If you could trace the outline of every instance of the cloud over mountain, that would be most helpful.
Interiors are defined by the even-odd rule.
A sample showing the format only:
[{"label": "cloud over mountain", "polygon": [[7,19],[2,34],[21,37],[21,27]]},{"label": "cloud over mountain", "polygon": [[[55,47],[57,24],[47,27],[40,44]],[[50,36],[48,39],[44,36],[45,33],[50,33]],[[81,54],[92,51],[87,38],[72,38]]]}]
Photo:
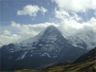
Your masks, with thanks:
[{"label": "cloud over mountain", "polygon": [[[16,20],[12,20],[11,24],[9,24],[8,28],[6,25],[4,26],[3,27],[1,23],[0,26],[0,45],[8,44],[9,43],[23,40],[24,39],[31,37],[33,37],[43,30],[47,27],[51,25],[56,26],[62,33],[65,37],[68,37],[73,35],[81,31],[83,34],[82,29],[83,31],[86,30],[91,30],[95,32],[96,32],[96,1],[94,0],[51,0],[53,4],[53,2],[56,4],[54,8],[53,7],[52,9],[54,16],[53,15],[54,21],[50,22],[49,18],[51,17],[46,18],[48,19],[47,21],[42,17],[38,18],[36,18],[36,21],[40,23],[31,23],[29,24],[30,23],[23,24],[25,22],[22,21],[25,21],[29,22],[29,19],[26,20],[24,17],[23,19],[25,19],[20,21]],[[38,4],[28,4],[24,5],[25,6],[19,8],[18,10],[17,8],[17,12],[16,16],[17,15],[16,19],[17,19],[19,14],[20,16],[25,15],[30,16],[34,18],[36,16],[38,17],[38,13],[39,13],[44,16],[44,15],[48,13],[45,12],[50,12],[48,8],[52,8],[51,7],[38,6],[40,5]],[[91,9],[94,14],[92,15],[91,15],[88,13]],[[40,22],[37,20],[41,20],[44,19],[45,21],[46,22]],[[87,19],[88,18],[88,20],[86,21],[83,19]],[[81,13],[83,15],[81,15],[77,13]],[[91,17],[88,17],[89,15]],[[87,14],[86,16],[85,14],[86,14]],[[84,14],[85,16],[84,18]],[[21,22],[22,22],[23,22],[22,24]],[[50,13],[49,14],[50,16]]]},{"label": "cloud over mountain", "polygon": [[[26,24],[28,25],[24,24],[21,24],[14,21],[12,21],[10,25],[10,26],[5,29],[3,30],[5,31],[0,31],[0,46],[4,45],[5,44],[14,43],[19,42],[28,38],[33,37],[42,31],[49,26],[52,25],[57,27],[59,25],[54,24],[56,23],[51,23],[47,22],[38,24]],[[15,30],[15,34],[14,32]]]},{"label": "cloud over mountain", "polygon": [[96,33],[96,18],[94,17],[92,17],[88,20],[90,21],[82,21],[82,19],[78,14],[74,13],[72,14],[74,15],[70,15],[70,13],[64,10],[55,10],[55,15],[58,20],[59,18],[60,23],[59,21],[59,27],[62,32],[63,32],[64,36],[67,36],[65,35],[69,36],[75,33],[76,33],[81,30],[89,28],[90,29],[94,30]]},{"label": "cloud over mountain", "polygon": [[91,9],[96,10],[96,0],[53,0],[53,3],[54,1],[57,5],[59,9],[60,8],[66,10],[78,12],[86,11]]},{"label": "cloud over mountain", "polygon": [[20,15],[25,15],[34,16],[32,17],[37,16],[37,13],[40,12],[44,14],[47,12],[47,9],[43,7],[40,7],[36,5],[26,5],[26,7],[25,5],[23,9],[17,11],[17,14]]}]

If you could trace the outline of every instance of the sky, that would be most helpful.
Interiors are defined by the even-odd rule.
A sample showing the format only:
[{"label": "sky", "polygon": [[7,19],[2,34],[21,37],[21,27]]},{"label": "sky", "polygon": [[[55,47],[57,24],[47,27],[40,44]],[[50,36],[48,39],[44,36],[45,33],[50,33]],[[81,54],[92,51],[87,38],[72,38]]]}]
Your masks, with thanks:
[{"label": "sky", "polygon": [[64,36],[69,36],[83,29],[89,28],[95,31],[96,31],[96,0],[0,0],[0,46],[11,43],[15,43],[16,42],[21,41],[30,37],[33,37],[43,30],[47,27],[51,25],[58,27],[58,29],[60,29]]}]

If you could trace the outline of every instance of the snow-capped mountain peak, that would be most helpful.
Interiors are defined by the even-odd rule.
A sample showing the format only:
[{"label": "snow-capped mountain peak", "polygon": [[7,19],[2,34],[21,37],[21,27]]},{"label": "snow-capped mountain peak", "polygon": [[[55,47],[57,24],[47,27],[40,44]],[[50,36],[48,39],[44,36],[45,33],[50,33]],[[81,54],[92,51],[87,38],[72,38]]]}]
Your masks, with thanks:
[{"label": "snow-capped mountain peak", "polygon": [[[26,67],[30,67],[31,66],[36,68],[38,67],[42,67],[46,65],[47,64],[59,62],[66,62],[70,60],[73,61],[81,55],[85,53],[86,51],[86,49],[83,49],[72,46],[68,41],[57,28],[53,26],[49,26],[49,27],[44,30],[44,31],[39,33],[38,35],[33,38],[28,38],[30,39],[25,40],[22,42],[18,44],[14,44],[5,46],[1,48],[0,53],[1,51],[3,56],[1,57],[6,57],[4,58],[2,58],[2,60],[6,58],[6,59],[6,60],[8,59],[8,61],[7,62],[5,61],[3,61],[4,65],[2,66],[6,66],[6,64],[8,64],[8,68],[9,67],[11,68],[14,63],[17,67],[18,68]],[[12,49],[12,51],[10,51],[10,46]],[[10,60],[9,57],[10,57],[11,57]],[[39,63],[38,61],[39,59]]]}]

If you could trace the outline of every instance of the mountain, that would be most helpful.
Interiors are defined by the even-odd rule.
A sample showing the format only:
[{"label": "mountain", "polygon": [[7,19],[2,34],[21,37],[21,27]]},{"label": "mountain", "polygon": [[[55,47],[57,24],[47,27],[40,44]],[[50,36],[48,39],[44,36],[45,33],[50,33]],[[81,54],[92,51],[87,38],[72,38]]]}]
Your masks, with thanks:
[{"label": "mountain", "polygon": [[16,44],[12,44],[6,45],[1,48],[0,47],[1,60],[0,58],[1,62],[1,70],[9,70],[22,69],[37,68],[35,69],[42,68],[43,68],[43,67],[51,64],[52,66],[52,64],[61,63],[68,63],[72,62],[78,58],[78,57],[87,52],[87,50],[85,49],[80,48],[76,47],[74,47],[74,46],[70,44],[68,40],[64,38],[60,31],[55,27],[54,26],[50,26],[42,32],[40,33],[36,36],[34,38],[30,38],[21,42],[21,43]]}]

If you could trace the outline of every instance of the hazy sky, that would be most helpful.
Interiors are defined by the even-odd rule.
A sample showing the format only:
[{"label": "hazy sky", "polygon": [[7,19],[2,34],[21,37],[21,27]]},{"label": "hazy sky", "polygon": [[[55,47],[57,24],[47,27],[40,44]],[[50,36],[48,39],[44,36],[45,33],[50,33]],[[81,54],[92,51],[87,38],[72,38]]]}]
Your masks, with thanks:
[{"label": "hazy sky", "polygon": [[79,30],[86,28],[90,28],[94,30],[96,30],[96,0],[0,0],[0,46],[6,44],[22,40],[27,38],[32,37],[36,35],[41,31],[50,25],[53,25],[61,29],[62,33],[68,32],[67,33],[66,35],[71,35]]}]

